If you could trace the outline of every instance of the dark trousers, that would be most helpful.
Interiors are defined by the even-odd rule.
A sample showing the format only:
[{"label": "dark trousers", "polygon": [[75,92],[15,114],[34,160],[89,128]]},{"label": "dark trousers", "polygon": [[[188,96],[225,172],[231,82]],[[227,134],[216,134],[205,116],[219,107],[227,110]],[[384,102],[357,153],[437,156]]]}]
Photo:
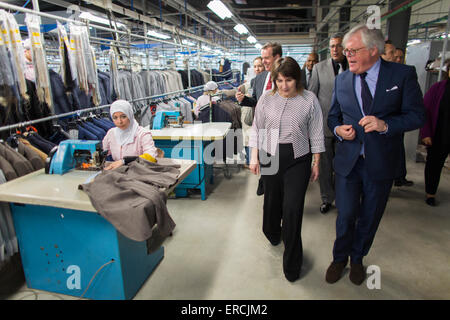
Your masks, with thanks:
[{"label": "dark trousers", "polygon": [[[279,167],[275,174],[264,175],[262,170],[264,187],[263,232],[268,239],[272,241],[283,240],[285,248],[283,256],[283,271],[291,273],[300,272],[303,256],[303,252],[301,234],[301,230],[305,196],[311,173],[311,153],[296,159],[294,159],[292,144],[280,144],[278,147],[279,161]],[[263,168],[268,166],[261,165]]]},{"label": "dark trousers", "polygon": [[322,202],[332,204],[335,199],[335,180],[333,166],[333,159],[335,155],[336,141],[335,137],[325,137],[325,147],[326,151],[321,154],[319,165],[319,178],[320,190]]},{"label": "dark trousers", "polygon": [[440,180],[441,173],[446,159],[450,152],[450,148],[444,148],[438,144],[436,146],[434,143],[432,147],[427,148],[427,155],[425,169],[425,190],[427,194],[435,195],[437,191]]},{"label": "dark trousers", "polygon": [[397,170],[397,175],[395,179],[395,181],[401,181],[406,179],[406,173],[407,175],[406,166],[406,157],[404,143],[404,133],[402,133],[402,146],[400,150],[400,154],[401,160],[399,163],[399,166]]},{"label": "dark trousers", "polygon": [[352,263],[362,263],[363,257],[367,255],[372,244],[378,227],[386,206],[389,196],[393,181],[392,179],[386,180],[373,180],[367,173],[365,169],[365,160],[360,157],[349,175],[345,177],[336,173],[336,205],[338,209],[338,215],[336,221],[336,238],[333,249],[333,257],[335,262],[341,262],[348,261],[349,256]]}]

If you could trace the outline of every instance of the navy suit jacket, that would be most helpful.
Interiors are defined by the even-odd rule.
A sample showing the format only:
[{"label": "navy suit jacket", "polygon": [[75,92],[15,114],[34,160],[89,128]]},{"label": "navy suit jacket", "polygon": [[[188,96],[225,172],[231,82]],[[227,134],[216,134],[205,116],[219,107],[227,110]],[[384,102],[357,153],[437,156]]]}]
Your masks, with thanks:
[{"label": "navy suit jacket", "polygon": [[328,117],[328,125],[332,133],[336,126],[350,123],[357,133],[353,141],[342,140],[337,143],[334,165],[335,172],[346,177],[351,171],[359,157],[362,146],[364,143],[365,166],[370,176],[375,180],[394,179],[400,162],[404,160],[401,155],[403,144],[402,134],[407,131],[413,130],[423,126],[425,119],[425,112],[422,93],[417,80],[416,72],[414,67],[391,62],[387,62],[381,59],[381,63],[374,97],[370,114],[385,121],[388,126],[387,134],[381,134],[377,132],[364,133],[364,129],[358,123],[363,116],[356,95],[354,88],[355,75],[348,70],[336,76],[331,108]]},{"label": "navy suit jacket", "polygon": [[252,80],[253,82],[252,86],[253,90],[252,97],[247,97],[246,95],[240,104],[242,106],[246,106],[255,107],[259,99],[264,92],[265,90],[265,86],[264,86],[268,71],[264,71],[259,74]]}]

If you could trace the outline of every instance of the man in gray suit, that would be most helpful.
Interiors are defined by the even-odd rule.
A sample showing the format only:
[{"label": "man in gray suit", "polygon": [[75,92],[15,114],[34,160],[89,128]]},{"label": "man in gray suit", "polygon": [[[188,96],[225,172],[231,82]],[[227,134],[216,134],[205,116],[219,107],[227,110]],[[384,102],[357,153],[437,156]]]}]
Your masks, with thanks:
[{"label": "man in gray suit", "polygon": [[344,71],[348,68],[348,64],[343,52],[343,48],[342,43],[343,35],[338,33],[331,36],[329,43],[330,54],[330,58],[314,65],[311,78],[307,89],[315,93],[320,103],[324,120],[324,124],[325,146],[326,150],[321,156],[319,176],[320,189],[322,204],[319,211],[324,214],[330,210],[332,204],[335,199],[334,178],[334,172],[332,163],[335,153],[335,137],[326,124],[329,110],[330,110],[335,78],[338,74]]},{"label": "man in gray suit", "polygon": [[[252,81],[252,97],[245,96],[242,92],[238,91],[235,96],[237,100],[241,106],[245,106],[256,107],[257,102],[264,92],[273,89],[273,80],[272,82],[270,71],[274,62],[282,56],[282,48],[280,44],[276,43],[271,43],[269,42],[264,45],[261,50],[261,55],[265,70],[256,76]],[[261,195],[264,194],[262,179],[261,176],[257,190],[257,195]]]},{"label": "man in gray suit", "polygon": [[309,54],[306,62],[305,62],[304,66],[301,70],[301,80],[302,84],[305,89],[308,89],[309,84],[311,79],[313,67],[319,62],[318,55],[318,54],[314,52]]}]

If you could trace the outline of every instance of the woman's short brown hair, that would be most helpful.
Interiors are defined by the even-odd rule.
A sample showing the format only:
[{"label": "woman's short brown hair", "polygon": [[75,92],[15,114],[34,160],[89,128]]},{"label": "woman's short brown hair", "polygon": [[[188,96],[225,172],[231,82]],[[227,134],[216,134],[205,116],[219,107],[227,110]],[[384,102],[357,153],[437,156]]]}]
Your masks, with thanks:
[{"label": "woman's short brown hair", "polygon": [[280,58],[275,61],[272,67],[271,74],[271,78],[274,84],[273,93],[277,91],[276,79],[277,80],[279,73],[285,77],[289,77],[295,79],[297,91],[300,95],[304,89],[301,80],[301,70],[296,60],[291,57],[283,57],[285,58]]}]

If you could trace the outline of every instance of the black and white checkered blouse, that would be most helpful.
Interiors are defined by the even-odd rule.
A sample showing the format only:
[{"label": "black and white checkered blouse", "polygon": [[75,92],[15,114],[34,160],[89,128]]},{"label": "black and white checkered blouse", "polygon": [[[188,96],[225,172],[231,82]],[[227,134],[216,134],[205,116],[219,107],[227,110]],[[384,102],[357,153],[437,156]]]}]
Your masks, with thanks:
[{"label": "black and white checkered blouse", "polygon": [[250,136],[249,147],[261,149],[274,156],[279,143],[292,143],[294,152],[294,157],[297,158],[309,153],[320,153],[325,151],[323,128],[323,119],[320,105],[316,96],[310,91],[304,90],[301,95],[290,98],[284,98],[277,93],[268,92],[264,93],[258,101],[255,112],[255,116]]}]

